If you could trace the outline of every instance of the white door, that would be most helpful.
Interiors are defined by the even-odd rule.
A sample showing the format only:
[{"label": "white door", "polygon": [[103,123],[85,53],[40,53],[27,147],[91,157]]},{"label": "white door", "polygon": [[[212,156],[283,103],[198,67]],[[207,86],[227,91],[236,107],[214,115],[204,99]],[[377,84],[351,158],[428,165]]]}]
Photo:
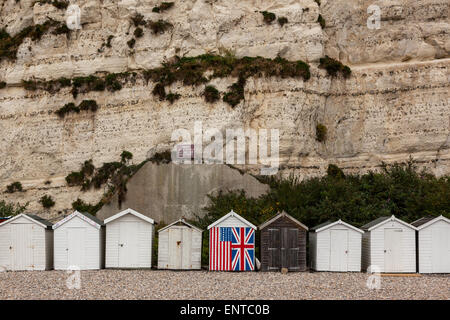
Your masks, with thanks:
[{"label": "white door", "polygon": [[348,230],[341,229],[343,230],[331,230],[330,239],[330,271],[339,271],[343,272],[348,270]]},{"label": "white door", "polygon": [[139,257],[138,242],[139,222],[120,222],[119,249],[119,267],[130,268],[135,268],[139,266]]},{"label": "white door", "polygon": [[34,261],[33,257],[34,249],[32,239],[33,230],[34,226],[31,224],[12,224],[11,232],[12,232],[11,250],[12,256],[12,270],[34,270]]},{"label": "white door", "polygon": [[169,268],[172,269],[181,269],[182,267],[182,228],[173,227],[169,228],[168,232],[169,236]]},{"label": "white door", "polygon": [[67,267],[69,268],[73,267],[77,267],[81,269],[85,269],[85,228],[67,228],[67,249],[68,263]]},{"label": "white door", "polygon": [[384,272],[402,272],[401,261],[401,249],[402,229],[384,229]]},{"label": "white door", "polygon": [[182,241],[181,245],[182,257],[182,269],[192,269],[191,253],[192,233],[190,228],[186,227],[182,229]]},{"label": "white door", "polygon": [[450,235],[449,228],[445,226],[435,226],[432,230],[432,267],[433,273],[450,273]]}]

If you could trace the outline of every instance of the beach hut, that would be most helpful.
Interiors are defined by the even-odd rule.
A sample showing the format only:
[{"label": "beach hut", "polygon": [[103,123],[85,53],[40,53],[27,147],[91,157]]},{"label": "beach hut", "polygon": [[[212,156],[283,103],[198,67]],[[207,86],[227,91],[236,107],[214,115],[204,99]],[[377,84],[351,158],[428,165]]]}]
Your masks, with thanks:
[{"label": "beach hut", "polygon": [[201,269],[202,236],[202,230],[188,223],[183,219],[179,219],[158,231],[158,269]]},{"label": "beach hut", "polygon": [[83,213],[76,211],[53,225],[54,235],[54,266],[56,270],[63,270],[76,269],[83,270],[100,269],[104,267],[104,247],[105,233],[103,221],[87,213]]},{"label": "beach hut", "polygon": [[278,271],[282,268],[286,268],[290,271],[306,271],[306,240],[308,228],[303,224],[283,211],[258,227],[261,231],[261,271]]},{"label": "beach hut", "polygon": [[105,268],[151,268],[152,260],[152,242],[154,227],[154,220],[132,209],[127,209],[108,218],[104,221],[106,228],[106,249]]},{"label": "beach hut", "polygon": [[310,265],[313,270],[320,271],[327,271],[346,272],[350,271],[361,272],[361,247],[363,231],[341,220],[333,221],[329,221],[310,229],[309,237]]},{"label": "beach hut", "polygon": [[215,222],[208,226],[209,234],[209,269],[216,271],[251,271],[255,269],[255,235],[256,227],[233,211],[232,209],[230,212]]},{"label": "beach hut", "polygon": [[438,217],[424,217],[412,223],[413,226],[417,228],[417,236],[416,241],[417,245],[418,271],[420,273],[450,273],[450,220],[442,215]]},{"label": "beach hut", "polygon": [[20,214],[7,220],[0,224],[0,269],[7,270],[50,270],[53,266],[53,232],[51,228],[51,223],[35,215],[29,214]]},{"label": "beach hut", "polygon": [[379,272],[394,273],[411,273],[416,272],[416,254],[415,227],[393,216],[385,216],[377,219],[361,227],[365,232],[363,236],[362,245],[362,260],[363,270],[367,270],[369,266],[375,267]]}]

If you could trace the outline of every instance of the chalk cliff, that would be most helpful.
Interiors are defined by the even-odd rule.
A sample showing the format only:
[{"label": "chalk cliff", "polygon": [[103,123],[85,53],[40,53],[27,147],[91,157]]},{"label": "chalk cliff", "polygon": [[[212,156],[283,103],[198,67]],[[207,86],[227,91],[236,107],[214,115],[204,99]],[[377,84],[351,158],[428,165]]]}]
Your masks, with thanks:
[{"label": "chalk cliff", "polygon": [[[0,81],[5,83],[0,92],[0,191],[16,180],[22,183],[24,192],[3,193],[0,199],[21,203],[30,202],[29,209],[51,218],[70,210],[72,202],[79,198],[94,204],[103,196],[103,188],[86,191],[67,186],[65,178],[70,172],[78,170],[84,161],[92,159],[95,166],[117,160],[124,149],[133,152],[133,163],[138,163],[154,153],[168,149],[172,131],[178,128],[192,130],[195,121],[202,121],[205,128],[276,128],[280,130],[280,170],[282,175],[294,174],[303,178],[324,174],[328,164],[335,163],[347,172],[361,172],[378,168],[381,162],[405,161],[410,157],[437,175],[450,174],[450,39],[449,0],[400,0],[392,1],[320,0],[320,6],[312,0],[175,0],[173,8],[157,13],[152,10],[162,2],[157,0],[85,1],[71,1],[80,7],[82,29],[64,34],[44,33],[40,40],[25,39],[18,48],[15,60],[0,59]],[[44,81],[115,72],[136,72],[157,67],[176,56],[197,56],[203,54],[223,54],[230,51],[238,57],[259,56],[273,59],[279,56],[291,61],[302,60],[310,64],[311,79],[268,77],[248,78],[245,88],[245,99],[233,108],[221,100],[208,104],[202,95],[205,85],[187,86],[179,82],[172,83],[167,89],[181,96],[171,104],[151,94],[155,84],[140,77],[123,84],[122,89],[113,92],[106,90],[79,94],[74,98],[68,86],[56,92],[25,89],[22,80]],[[29,26],[45,23],[49,19],[65,22],[65,10],[48,3],[37,3],[33,0],[0,0],[0,26],[13,36]],[[132,18],[141,13],[146,21],[163,20],[173,25],[163,33],[154,33],[146,27],[142,37],[135,37]],[[319,60],[325,54],[351,67],[352,73],[349,78],[329,76],[325,70],[318,67]],[[100,108],[95,112],[71,113],[60,119],[54,112],[69,102],[77,104],[86,99],[95,100]],[[381,11],[381,29],[369,29],[367,7],[377,5]],[[223,94],[237,78],[214,78],[209,82]],[[285,24],[265,22],[261,10],[288,19]],[[47,193],[57,202],[51,210],[43,209],[38,200]],[[327,139],[322,142],[316,141],[316,126],[319,122],[327,127]],[[318,21],[319,14],[326,23],[323,29]],[[135,43],[132,49],[127,42],[134,38]]]}]

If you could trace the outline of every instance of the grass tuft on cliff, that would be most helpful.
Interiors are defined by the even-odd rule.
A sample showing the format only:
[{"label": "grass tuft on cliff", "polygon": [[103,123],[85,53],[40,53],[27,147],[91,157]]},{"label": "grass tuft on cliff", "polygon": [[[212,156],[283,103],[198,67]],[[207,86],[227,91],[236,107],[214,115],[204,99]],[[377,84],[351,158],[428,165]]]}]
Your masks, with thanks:
[{"label": "grass tuft on cliff", "polygon": [[351,70],[348,66],[344,65],[340,62],[328,56],[324,56],[326,57],[320,58],[320,61],[319,68],[326,69],[327,73],[331,76],[334,77],[340,74],[346,79],[350,77],[351,75]]},{"label": "grass tuft on cliff", "polygon": [[153,7],[152,12],[159,13],[163,12],[164,11],[168,10],[174,6],[174,2],[163,2],[158,6]]}]

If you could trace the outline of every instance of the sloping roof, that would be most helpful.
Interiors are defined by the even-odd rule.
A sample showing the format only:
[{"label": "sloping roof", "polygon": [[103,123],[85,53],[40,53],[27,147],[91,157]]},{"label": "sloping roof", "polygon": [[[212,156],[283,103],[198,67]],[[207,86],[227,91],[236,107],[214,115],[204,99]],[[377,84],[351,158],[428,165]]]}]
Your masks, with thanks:
[{"label": "sloping roof", "polygon": [[329,221],[327,221],[312,228],[310,228],[310,231],[315,231],[332,223],[336,221],[327,220]]},{"label": "sloping roof", "polygon": [[208,230],[230,217],[232,217],[232,216],[236,218],[245,224],[246,224],[250,227],[256,230],[257,228],[257,227],[245,219],[240,216],[232,210],[230,212],[210,225],[208,226]]},{"label": "sloping roof", "polygon": [[40,217],[36,215],[30,214],[25,214],[29,217],[45,225],[49,228],[51,228],[53,224],[47,220]]},{"label": "sloping roof", "polygon": [[315,232],[319,232],[327,229],[335,225],[342,225],[347,227],[353,230],[363,234],[364,232],[364,231],[339,219],[339,220],[332,222],[333,221],[328,221],[317,226],[311,229],[311,231]]},{"label": "sloping roof", "polygon": [[52,228],[55,229],[59,228],[62,225],[76,216],[80,217],[83,220],[92,225],[98,229],[99,229],[104,225],[103,221],[96,217],[88,213],[83,213],[78,211],[74,211],[73,213],[67,216],[53,225]]},{"label": "sloping roof", "polygon": [[432,224],[438,221],[445,221],[448,223],[450,223],[450,219],[447,218],[441,215],[437,217],[431,216],[424,217],[417,220],[411,223],[411,224],[419,230],[420,230],[427,227]]},{"label": "sloping roof", "polygon": [[390,217],[388,216],[382,216],[384,217],[380,217],[366,224],[361,227],[362,230],[367,230],[374,226],[375,226],[386,220],[390,219]]},{"label": "sloping roof", "polygon": [[127,209],[122,211],[106,219],[105,219],[104,223],[106,224],[119,218],[127,214],[131,214],[143,220],[152,224],[154,224],[154,220],[153,219],[142,214],[130,208]]},{"label": "sloping roof", "polygon": [[284,211],[281,211],[283,212],[277,214],[276,216],[260,225],[259,228],[260,230],[266,227],[271,224],[277,220],[282,217],[285,217],[289,219],[293,222],[301,227],[306,230],[308,230],[308,227],[303,224],[296,219],[291,216]]},{"label": "sloping roof", "polygon": [[200,232],[203,232],[203,230],[199,229],[199,228],[191,224],[190,224],[183,219],[178,219],[180,220],[175,221],[172,223],[164,227],[157,231],[160,232],[169,228],[174,225],[178,224],[179,223],[185,224],[185,225],[194,229]]},{"label": "sloping roof", "polygon": [[8,219],[1,223],[0,224],[1,225],[5,225],[21,217],[23,217],[31,221],[36,223],[42,227],[45,228],[49,229],[52,227],[52,223],[36,215],[23,213],[18,215],[17,215]]},{"label": "sloping roof", "polygon": [[380,226],[389,221],[395,221],[408,227],[414,230],[416,230],[418,229],[414,226],[408,223],[397,218],[393,215],[390,217],[381,217],[363,226],[362,229],[366,231],[370,231]]},{"label": "sloping roof", "polygon": [[436,218],[437,217],[431,216],[425,216],[427,217],[423,217],[411,223],[411,225],[416,226],[414,227],[418,227]]}]

